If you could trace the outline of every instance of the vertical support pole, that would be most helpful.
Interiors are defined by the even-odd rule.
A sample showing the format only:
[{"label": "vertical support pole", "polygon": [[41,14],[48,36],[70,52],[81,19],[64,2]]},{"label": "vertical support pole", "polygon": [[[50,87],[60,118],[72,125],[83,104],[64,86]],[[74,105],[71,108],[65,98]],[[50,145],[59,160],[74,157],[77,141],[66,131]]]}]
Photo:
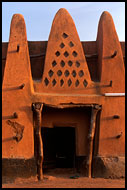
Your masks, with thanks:
[{"label": "vertical support pole", "polygon": [[42,117],[41,115],[43,107],[43,104],[38,102],[37,103],[33,103],[32,105],[32,109],[34,113],[34,117],[35,119],[34,123],[35,127],[35,131],[36,145],[36,153],[37,151],[36,158],[37,172],[37,176],[38,180],[42,180],[43,178],[42,163],[43,165],[43,145],[41,133],[41,121]]},{"label": "vertical support pole", "polygon": [[95,133],[96,123],[96,117],[98,112],[101,108],[101,106],[97,105],[93,105],[92,108],[91,119],[90,124],[90,128],[88,134],[88,154],[86,166],[87,167],[88,177],[91,178],[91,169],[92,161],[93,145],[93,141]]}]

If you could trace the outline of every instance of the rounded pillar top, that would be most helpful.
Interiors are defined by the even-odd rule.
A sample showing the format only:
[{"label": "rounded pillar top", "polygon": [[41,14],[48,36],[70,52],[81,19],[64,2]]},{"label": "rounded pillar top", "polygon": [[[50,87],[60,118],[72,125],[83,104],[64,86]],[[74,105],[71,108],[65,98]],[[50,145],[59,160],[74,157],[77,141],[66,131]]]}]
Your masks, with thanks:
[{"label": "rounded pillar top", "polygon": [[15,42],[20,41],[18,42],[23,41],[27,41],[26,28],[26,27],[23,15],[19,14],[14,14],[11,21],[10,34],[10,36],[9,41],[11,42]]}]

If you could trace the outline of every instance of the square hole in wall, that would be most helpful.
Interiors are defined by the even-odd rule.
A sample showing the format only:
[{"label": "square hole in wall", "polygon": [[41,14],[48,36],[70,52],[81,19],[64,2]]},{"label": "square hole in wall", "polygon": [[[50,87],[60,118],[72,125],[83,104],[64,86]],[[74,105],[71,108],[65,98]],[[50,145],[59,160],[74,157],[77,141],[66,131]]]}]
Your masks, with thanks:
[{"label": "square hole in wall", "polygon": [[52,62],[52,66],[55,67],[57,64],[55,60]]},{"label": "square hole in wall", "polygon": [[87,87],[88,83],[86,80],[86,79],[83,81],[84,87]]},{"label": "square hole in wall", "polygon": [[76,80],[75,85],[76,87],[79,86],[79,80]]},{"label": "square hole in wall", "polygon": [[62,71],[60,70],[58,70],[57,73],[58,76],[61,76],[62,75]]},{"label": "square hole in wall", "polygon": [[69,36],[65,33],[62,34],[63,38],[67,38]]},{"label": "square hole in wall", "polygon": [[70,78],[68,81],[68,86],[71,86],[72,82]]},{"label": "square hole in wall", "polygon": [[56,81],[57,80],[53,79],[52,84],[54,87],[56,85]]},{"label": "square hole in wall", "polygon": [[65,62],[62,60],[60,63],[61,67],[64,67],[65,66]]},{"label": "square hole in wall", "polygon": [[77,60],[75,64],[77,68],[80,67],[80,64]]},{"label": "square hole in wall", "polygon": [[83,70],[80,70],[78,74],[79,74],[79,75],[81,78],[84,74]]},{"label": "square hole in wall", "polygon": [[58,51],[55,53],[57,57],[60,55],[60,52]]},{"label": "square hole in wall", "polygon": [[69,55],[69,54],[66,50],[64,53],[65,58],[66,57],[70,56]]},{"label": "square hole in wall", "polygon": [[50,77],[52,77],[54,73],[51,69],[48,73]]},{"label": "square hole in wall", "polygon": [[70,41],[69,44],[70,47],[73,47],[74,45],[72,41]]},{"label": "square hole in wall", "polygon": [[73,63],[70,59],[68,62],[69,67],[70,66],[71,67]]},{"label": "square hole in wall", "polygon": [[76,71],[74,69],[72,72],[72,76],[75,77],[76,77]]},{"label": "square hole in wall", "polygon": [[49,83],[49,80],[46,78],[45,78],[44,82],[47,87]]},{"label": "square hole in wall", "polygon": [[60,86],[63,86],[64,82],[64,80],[62,78],[60,81]]},{"label": "square hole in wall", "polygon": [[61,49],[62,48],[64,48],[64,46],[65,46],[63,42],[60,44]]},{"label": "square hole in wall", "polygon": [[78,53],[75,51],[73,51],[72,54],[74,57],[77,57]]},{"label": "square hole in wall", "polygon": [[64,74],[65,74],[66,77],[68,77],[70,73],[69,72],[67,69]]}]

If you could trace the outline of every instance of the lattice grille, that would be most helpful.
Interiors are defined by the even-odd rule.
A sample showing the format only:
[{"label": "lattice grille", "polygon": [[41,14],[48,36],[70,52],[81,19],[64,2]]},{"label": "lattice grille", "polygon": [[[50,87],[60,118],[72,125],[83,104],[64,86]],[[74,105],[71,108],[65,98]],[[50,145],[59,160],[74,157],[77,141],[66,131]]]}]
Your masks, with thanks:
[{"label": "lattice grille", "polygon": [[76,88],[80,86],[80,85],[85,88],[87,87],[88,83],[85,77],[85,71],[83,67],[83,64],[78,60],[80,60],[78,56],[78,50],[76,49],[76,45],[67,33],[63,32],[65,33],[62,33],[62,39],[63,39],[55,49],[56,49],[54,52],[54,59],[51,63],[51,67],[48,72],[48,74],[44,79],[44,83],[46,87],[50,85],[50,87],[60,87],[61,89],[65,84],[67,88],[70,88],[72,85]]}]

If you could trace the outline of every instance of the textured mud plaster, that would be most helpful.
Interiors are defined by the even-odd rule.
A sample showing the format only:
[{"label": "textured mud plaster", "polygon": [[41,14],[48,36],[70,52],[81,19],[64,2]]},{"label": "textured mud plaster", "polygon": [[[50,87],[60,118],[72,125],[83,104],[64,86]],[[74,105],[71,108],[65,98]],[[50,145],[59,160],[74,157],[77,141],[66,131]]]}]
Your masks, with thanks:
[{"label": "textured mud plaster", "polygon": [[23,137],[24,126],[16,122],[13,122],[9,120],[7,120],[7,124],[11,126],[14,130],[15,134],[15,136],[13,136],[13,140],[14,138],[18,143]]},{"label": "textured mud plaster", "polygon": [[119,157],[115,156],[117,157],[94,157],[93,162],[93,177],[112,178],[121,178],[125,177],[125,157]]},{"label": "textured mud plaster", "polygon": [[34,158],[30,159],[25,159],[21,158],[23,159],[17,158],[19,159],[10,158],[12,159],[8,158],[4,158],[6,159],[2,159],[2,175],[3,177],[2,182],[5,183],[8,178],[12,181],[10,182],[15,182],[15,179],[18,177],[28,178],[32,176],[36,176],[37,170],[36,171],[36,166],[35,162],[36,163]]}]

